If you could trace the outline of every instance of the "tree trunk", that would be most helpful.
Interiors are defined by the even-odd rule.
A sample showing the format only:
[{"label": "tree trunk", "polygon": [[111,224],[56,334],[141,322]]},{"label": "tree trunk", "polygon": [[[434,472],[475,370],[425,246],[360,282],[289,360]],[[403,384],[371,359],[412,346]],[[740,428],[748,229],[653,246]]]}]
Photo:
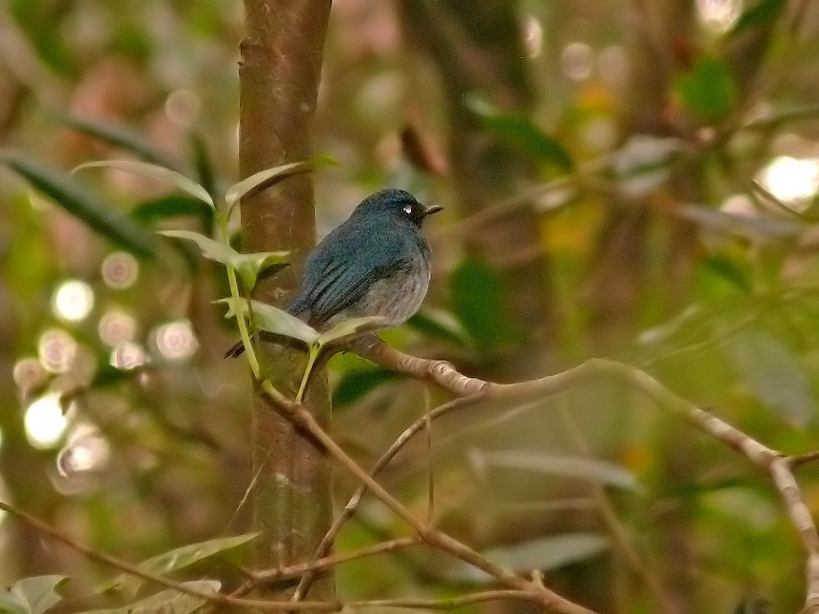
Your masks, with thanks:
[{"label": "tree trunk", "polygon": [[[242,178],[269,167],[304,159],[312,155],[312,128],[331,0],[245,0],[246,39],[241,43],[240,88],[240,171]],[[253,492],[255,529],[264,533],[258,541],[257,564],[265,567],[308,560],[332,521],[331,470],[328,458],[256,391],[253,403],[252,448],[255,482]],[[315,217],[311,174],[298,174],[241,201],[244,248],[248,251],[292,250],[293,265],[273,279],[263,280],[255,291],[256,298],[279,304],[292,291],[306,252],[315,240]],[[294,352],[270,348],[261,351],[264,373],[280,391],[291,393],[301,374],[302,357]],[[319,420],[327,421],[330,411],[325,375],[319,372],[306,400]],[[331,578],[315,585],[311,596],[320,599],[333,597],[334,589]]]}]

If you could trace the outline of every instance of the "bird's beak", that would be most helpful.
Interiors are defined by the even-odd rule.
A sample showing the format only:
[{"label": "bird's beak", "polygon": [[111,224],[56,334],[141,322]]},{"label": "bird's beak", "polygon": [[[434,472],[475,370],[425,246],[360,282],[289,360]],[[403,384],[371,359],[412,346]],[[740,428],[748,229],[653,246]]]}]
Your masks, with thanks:
[{"label": "bird's beak", "polygon": [[443,210],[443,207],[438,205],[434,205],[432,206],[426,207],[424,213],[424,217],[425,217]]}]

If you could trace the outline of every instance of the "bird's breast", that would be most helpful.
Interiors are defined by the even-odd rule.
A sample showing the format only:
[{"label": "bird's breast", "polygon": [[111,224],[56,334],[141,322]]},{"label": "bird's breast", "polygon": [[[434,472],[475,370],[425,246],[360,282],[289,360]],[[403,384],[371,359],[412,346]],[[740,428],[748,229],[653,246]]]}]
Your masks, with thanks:
[{"label": "bird's breast", "polygon": [[402,324],[418,311],[429,286],[430,276],[430,265],[427,258],[413,258],[411,264],[400,267],[387,276],[373,283],[361,299],[333,319],[338,321],[354,317],[378,316],[385,319],[390,326]]}]

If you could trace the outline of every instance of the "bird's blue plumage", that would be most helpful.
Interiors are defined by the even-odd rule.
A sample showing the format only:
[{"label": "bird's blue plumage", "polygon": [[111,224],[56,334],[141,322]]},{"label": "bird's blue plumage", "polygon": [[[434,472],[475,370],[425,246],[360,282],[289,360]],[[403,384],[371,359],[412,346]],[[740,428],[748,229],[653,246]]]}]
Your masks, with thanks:
[{"label": "bird's blue plumage", "polygon": [[320,330],[327,329],[344,320],[357,317],[376,316],[383,317],[388,325],[400,325],[418,310],[428,287],[430,276],[430,250],[421,232],[421,223],[426,216],[437,211],[441,207],[425,207],[405,190],[387,189],[373,194],[360,203],[349,218],[325,237],[310,254],[303,273],[301,291],[288,308],[289,312]]}]

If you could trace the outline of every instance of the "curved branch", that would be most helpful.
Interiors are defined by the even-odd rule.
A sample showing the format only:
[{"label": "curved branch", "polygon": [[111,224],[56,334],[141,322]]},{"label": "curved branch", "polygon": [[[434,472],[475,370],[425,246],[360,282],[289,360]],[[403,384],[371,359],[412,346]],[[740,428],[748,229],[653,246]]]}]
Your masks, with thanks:
[{"label": "curved branch", "polygon": [[806,556],[806,596],[804,612],[819,613],[819,533],[803,494],[793,474],[793,468],[818,456],[815,452],[791,457],[769,448],[716,416],[674,393],[644,371],[612,360],[596,358],[557,374],[514,384],[498,384],[464,376],[447,362],[423,359],[404,354],[385,345],[386,344],[359,344],[355,349],[360,355],[386,368],[420,379],[433,382],[458,396],[479,395],[483,398],[510,398],[551,395],[566,391],[594,376],[604,376],[621,382],[643,393],[661,408],[669,411],[684,419],[696,428],[743,455],[771,478],[787,511]]}]

